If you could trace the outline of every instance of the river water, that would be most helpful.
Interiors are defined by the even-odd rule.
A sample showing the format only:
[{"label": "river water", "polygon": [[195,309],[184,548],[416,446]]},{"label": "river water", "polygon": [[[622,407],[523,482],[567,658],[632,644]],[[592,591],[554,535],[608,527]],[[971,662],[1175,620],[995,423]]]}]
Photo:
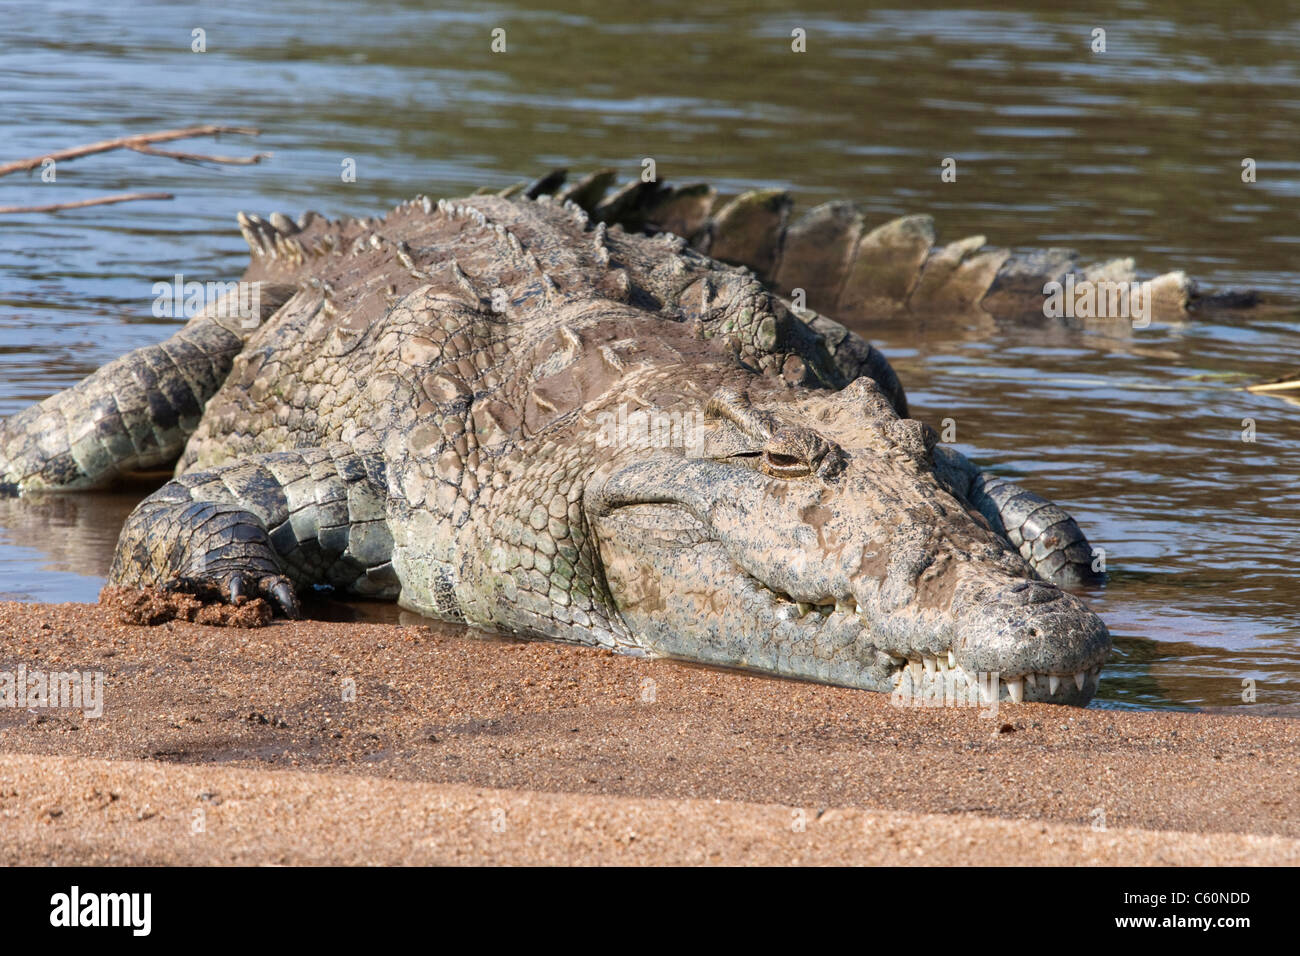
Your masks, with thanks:
[{"label": "river water", "polygon": [[[532,177],[550,168],[618,167],[630,179],[651,156],[665,181],[711,181],[725,193],[772,184],[792,190],[802,205],[840,198],[860,201],[875,222],[906,212],[931,212],[946,239],[977,233],[1013,249],[1070,245],[1094,260],[1133,254],[1146,272],[1183,268],[1208,286],[1262,289],[1270,304],[1250,314],[1205,315],[1139,330],[1067,320],[898,322],[859,328],[890,357],[907,387],[916,418],[957,423],[957,447],[1069,507],[1107,556],[1110,584],[1087,595],[1116,635],[1116,653],[1101,686],[1100,707],[1188,707],[1242,704],[1243,681],[1253,681],[1258,704],[1300,704],[1300,407],[1239,389],[1242,383],[1300,370],[1300,309],[1295,279],[1300,201],[1300,13],[1286,5],[1122,2],[1108,15],[1042,11],[1032,4],[747,3],[552,2],[547,12],[509,1],[441,11],[410,1],[172,4],[0,1],[0,162],[127,133],[213,122],[261,127],[261,138],[174,144],[202,152],[275,154],[260,166],[207,168],[121,151],[60,164],[54,184],[23,174],[0,179],[0,205],[64,201],[131,189],[175,192],[175,200],[0,219],[0,416],[69,385],[123,351],[167,337],[177,323],[151,316],[152,285],[180,273],[200,281],[238,277],[247,251],[233,224],[236,210],[372,215],[413,194],[452,195]],[[94,600],[122,519],[143,490],[0,506],[0,595],[37,600]],[[940,181],[943,158],[957,159],[957,181]],[[805,31],[806,53],[791,51],[792,30]],[[1256,183],[1242,182],[1243,159],[1255,160]],[[495,29],[505,30],[505,52],[491,51]],[[1092,50],[1096,29],[1105,30],[1105,53]],[[356,182],[339,173],[353,159]]]}]

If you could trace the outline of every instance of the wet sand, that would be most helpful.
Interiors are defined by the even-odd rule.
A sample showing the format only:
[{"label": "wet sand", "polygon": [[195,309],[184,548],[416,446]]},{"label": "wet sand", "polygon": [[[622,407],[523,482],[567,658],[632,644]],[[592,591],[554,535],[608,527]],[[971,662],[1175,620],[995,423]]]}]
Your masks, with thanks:
[{"label": "wet sand", "polygon": [[1247,715],[1088,711],[1047,705],[1004,705],[993,719],[972,710],[899,709],[888,696],[618,656],[590,649],[467,638],[457,629],[370,623],[278,622],[261,629],[217,628],[175,621],[150,628],[121,624],[97,606],[0,604],[0,670],[101,670],[106,678],[103,717],[65,710],[0,708],[0,863],[298,863],[991,863],[1080,864],[1300,863],[1300,721]]}]

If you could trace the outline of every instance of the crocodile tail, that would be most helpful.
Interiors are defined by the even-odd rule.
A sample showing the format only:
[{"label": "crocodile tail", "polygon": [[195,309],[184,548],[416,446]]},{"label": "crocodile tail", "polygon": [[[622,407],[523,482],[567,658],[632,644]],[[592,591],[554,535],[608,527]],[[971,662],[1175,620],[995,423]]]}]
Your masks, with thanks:
[{"label": "crocodile tail", "polygon": [[670,232],[683,237],[698,249],[707,245],[706,232],[712,224],[717,192],[712,186],[702,183],[679,186],[635,180],[611,192],[617,181],[615,169],[605,168],[591,173],[569,184],[564,170],[555,170],[529,184],[520,183],[500,192],[503,197],[523,195],[534,199],[549,195],[554,201],[569,201],[579,206],[595,221],[620,226],[629,231]]},{"label": "crocodile tail", "polygon": [[[719,205],[716,189],[702,183],[681,186],[635,181],[606,196],[615,181],[614,170],[603,169],[564,189],[562,171],[552,172],[528,187],[529,194],[553,194],[581,205],[595,219],[633,231],[672,232],[686,239],[693,247],[720,260],[745,267],[795,303],[847,322],[913,315],[991,315],[1006,319],[1048,315],[1052,284],[1067,285],[1079,295],[1120,308],[1118,316],[1096,310],[1077,318],[1136,317],[1127,310],[1149,306],[1149,318],[1178,320],[1197,307],[1247,308],[1260,301],[1256,293],[1235,291],[1204,296],[1183,272],[1171,272],[1140,281],[1131,258],[1084,264],[1070,249],[1049,249],[1017,253],[988,244],[980,234],[941,245],[931,216],[911,214],[871,227],[861,205],[844,201],[827,202],[794,216],[791,196],[783,190],[750,190]],[[1132,299],[1128,290],[1141,281],[1141,291]]]},{"label": "crocodile tail", "polygon": [[789,195],[779,191],[750,191],[725,204],[691,239],[693,246],[719,259],[751,268],[763,280],[796,303],[848,323],[911,316],[1032,318],[1047,315],[1051,282],[1075,291],[1077,297],[1089,292],[1094,305],[1089,315],[1081,310],[1077,318],[1139,318],[1139,308],[1148,319],[1180,319],[1199,304],[1253,305],[1251,295],[1202,297],[1184,272],[1171,272],[1141,282],[1131,258],[1086,264],[1068,250],[1052,249],[1019,254],[989,244],[981,234],[941,244],[930,215],[908,215],[871,227],[861,206],[847,201],[827,202],[792,217]]},{"label": "crocodile tail", "polygon": [[976,309],[1007,255],[1003,250],[987,249],[981,236],[942,246],[937,245],[933,219],[924,215],[904,216],[871,229],[861,206],[847,201],[827,202],[794,216],[790,194],[777,190],[754,190],[735,197],[707,219],[689,239],[696,248],[723,261],[746,266],[797,305],[846,321],[886,318],[909,313],[951,313]]}]

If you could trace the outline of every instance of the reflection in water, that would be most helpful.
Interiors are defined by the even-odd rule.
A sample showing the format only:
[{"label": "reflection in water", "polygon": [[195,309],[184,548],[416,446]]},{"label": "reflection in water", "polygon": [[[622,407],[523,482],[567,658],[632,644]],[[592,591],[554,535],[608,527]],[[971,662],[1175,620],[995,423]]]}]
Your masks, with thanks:
[{"label": "reflection in water", "polygon": [[[236,209],[369,215],[413,194],[456,195],[529,177],[553,166],[616,166],[629,178],[652,156],[663,179],[712,182],[726,193],[764,184],[789,187],[804,205],[837,198],[862,202],[873,224],[902,213],[932,212],[944,237],[985,234],[992,243],[1020,248],[1072,245],[1092,261],[1132,254],[1149,273],[1181,268],[1215,286],[1260,287],[1276,305],[1252,314],[1205,315],[1145,329],[1061,320],[1010,324],[959,316],[862,328],[894,361],[919,417],[935,425],[952,418],[958,447],[1070,507],[1107,555],[1112,584],[1090,597],[1117,636],[1117,653],[1101,688],[1103,706],[1239,705],[1242,679],[1255,679],[1261,705],[1300,703],[1300,495],[1300,413],[1279,397],[1242,391],[1240,385],[1300,370],[1294,275],[1300,174],[1293,123],[1300,92],[1300,23],[1284,4],[1226,8],[1201,21],[1175,0],[1136,0],[1102,25],[1021,0],[949,10],[829,0],[802,14],[786,3],[662,1],[617,11],[595,0],[558,0],[542,12],[512,1],[438,12],[401,0],[259,3],[235,0],[195,13],[163,3],[55,3],[7,6],[0,30],[0,112],[7,120],[1,158],[15,158],[122,133],[209,121],[259,125],[275,158],[259,167],[207,169],[121,152],[61,164],[55,185],[19,175],[0,180],[1,204],[60,201],[127,189],[171,190],[177,202],[111,207],[55,216],[9,217],[0,226],[0,416],[71,383],[123,351],[167,337],[175,324],[150,317],[151,285],[180,272],[196,280],[234,278],[247,253],[233,225]],[[44,600],[94,599],[132,495],[0,505],[0,592]],[[490,53],[490,31],[507,29],[508,52]],[[1107,53],[1089,50],[1094,25],[1107,29]],[[790,52],[792,28],[807,30],[808,53]],[[208,53],[190,52],[194,26],[207,30]],[[957,182],[940,182],[942,158],[957,159]],[[1257,160],[1257,183],[1241,182],[1242,157]],[[339,164],[354,158],[358,181],[343,183]]]},{"label": "reflection in water", "polygon": [[151,488],[140,486],[109,494],[46,495],[17,501],[0,497],[0,600],[96,602],[111,563],[120,529],[128,514]]}]

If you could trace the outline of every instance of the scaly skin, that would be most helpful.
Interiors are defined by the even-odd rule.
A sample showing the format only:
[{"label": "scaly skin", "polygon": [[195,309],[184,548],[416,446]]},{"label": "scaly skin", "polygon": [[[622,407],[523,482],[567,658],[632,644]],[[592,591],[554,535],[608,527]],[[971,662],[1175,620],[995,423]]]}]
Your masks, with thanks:
[{"label": "scaly skin", "polygon": [[[574,202],[482,195],[451,203],[408,202],[380,221],[240,217],[254,256],[244,281],[262,283],[276,311],[244,338],[205,315],[186,328],[211,335],[227,372],[219,389],[189,388],[202,415],[168,416],[154,457],[176,452],[175,430],[189,433],[174,480],[139,506],[125,526],[110,579],[120,584],[177,588],[234,600],[260,592],[294,615],[299,590],[318,585],[397,600],[419,613],[503,632],[695,659],[877,690],[920,686],[945,670],[957,686],[994,671],[1007,697],[1085,703],[1111,644],[1103,622],[1054,584],[1092,579],[1091,548],[1073,520],[1050,502],[985,475],[907,415],[904,393],[884,357],[829,317],[793,313],[751,273],[703,257],[674,235],[648,236],[598,222]],[[140,352],[0,426],[0,474],[14,490],[102,484],[141,462],[140,441],[69,446],[76,469],[48,465],[69,458],[63,436],[114,434],[101,397],[114,380],[139,381]],[[141,386],[146,407],[171,390],[165,375]],[[597,206],[590,190],[574,195],[610,220],[637,210]],[[805,277],[778,266],[807,286],[820,275],[810,262]],[[638,413],[654,415],[654,429],[637,431]],[[32,435],[37,421],[49,423],[54,438]]]},{"label": "scaly skin", "polygon": [[[139,349],[99,369],[73,389],[61,392],[0,422],[0,495],[42,490],[63,491],[103,488],[127,473],[173,464],[201,419],[206,404],[223,384],[249,333],[222,298],[163,343]],[[269,318],[293,290],[263,283],[262,320]]]},{"label": "scaly skin", "polygon": [[[1132,258],[1085,264],[1072,250],[1055,248],[1022,254],[987,245],[983,235],[939,245],[933,219],[924,215],[905,216],[873,227],[862,209],[848,201],[828,202],[794,215],[795,202],[788,192],[773,189],[748,191],[723,203],[714,188],[702,183],[678,187],[637,181],[604,198],[615,177],[612,170],[601,170],[563,188],[564,170],[556,170],[527,189],[527,193],[550,192],[580,202],[597,220],[620,223],[629,228],[671,232],[687,239],[692,247],[721,261],[748,267],[771,288],[785,295],[802,288],[808,306],[848,323],[911,316],[940,316],[949,321],[961,314],[1043,319],[1045,283],[1072,277],[1080,290],[1088,283],[1130,283],[1140,280]],[[1259,295],[1251,291],[1200,292],[1194,281],[1180,271],[1147,277],[1152,320],[1180,320],[1201,307],[1242,308],[1257,304]]]}]

